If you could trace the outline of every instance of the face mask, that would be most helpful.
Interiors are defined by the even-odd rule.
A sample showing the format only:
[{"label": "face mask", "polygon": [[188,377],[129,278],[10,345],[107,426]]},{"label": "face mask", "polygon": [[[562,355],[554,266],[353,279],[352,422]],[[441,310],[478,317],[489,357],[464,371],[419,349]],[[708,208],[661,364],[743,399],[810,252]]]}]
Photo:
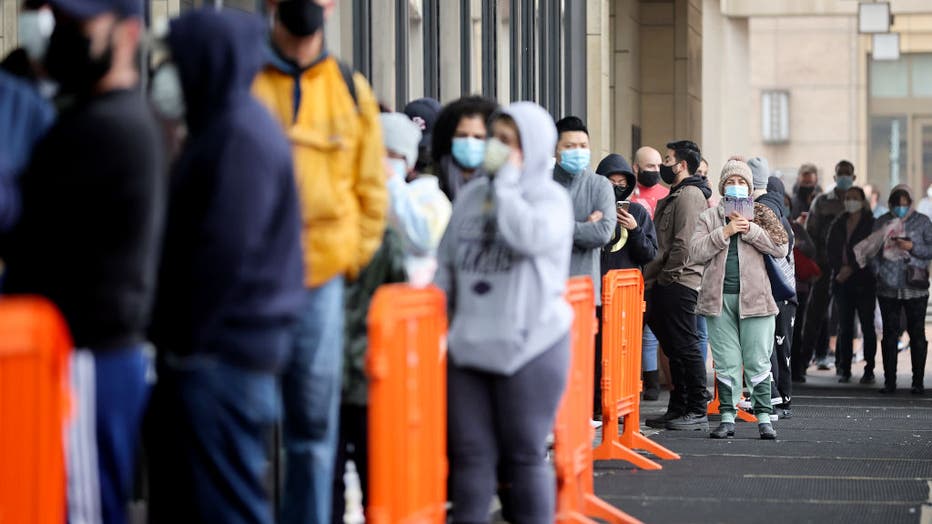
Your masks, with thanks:
[{"label": "face mask", "polygon": [[729,185],[725,187],[724,195],[727,197],[738,198],[748,198],[749,194],[748,187],[739,185]]},{"label": "face mask", "polygon": [[35,61],[41,61],[44,57],[48,44],[49,38],[55,28],[55,21],[52,12],[48,9],[24,11],[18,17],[18,35],[20,44],[30,58]]},{"label": "face mask", "polygon": [[175,120],[181,120],[185,112],[185,104],[182,86],[177,68],[173,63],[167,62],[157,68],[153,75],[150,86],[150,100],[157,113],[166,119]]},{"label": "face mask", "polygon": [[577,148],[564,150],[560,156],[560,165],[564,170],[573,175],[582,173],[589,165],[591,160],[591,153],[589,149]]},{"label": "face mask", "polygon": [[461,137],[452,139],[451,154],[456,162],[464,169],[475,169],[481,165],[485,155],[486,141],[470,137]]},{"label": "face mask", "polygon": [[677,174],[673,171],[673,167],[661,164],[659,173],[661,178],[665,184],[669,185],[673,185],[676,179]]},{"label": "face mask", "polygon": [[798,188],[798,194],[799,198],[805,202],[811,196],[815,189],[814,187],[808,186],[802,186]]},{"label": "face mask", "polygon": [[616,201],[625,201],[630,194],[629,188],[615,185],[613,187]]},{"label": "face mask", "polygon": [[407,163],[404,159],[390,158],[388,161],[392,168],[392,169],[396,176],[400,177],[402,179],[406,179],[408,170]]},{"label": "face mask", "polygon": [[845,200],[845,209],[849,214],[853,214],[858,213],[864,209],[863,202],[859,201]]},{"label": "face mask", "polygon": [[324,17],[324,8],[318,4],[313,0],[283,0],[277,4],[277,16],[279,20],[288,32],[292,35],[298,37],[306,37],[315,34],[323,27]]},{"label": "face mask", "polygon": [[892,211],[894,215],[898,218],[902,218],[905,217],[909,210],[909,206],[895,206]]},{"label": "face mask", "polygon": [[110,70],[112,58],[112,44],[108,35],[108,48],[98,57],[91,57],[91,40],[83,34],[79,26],[72,24],[58,24],[51,36],[45,60],[45,66],[50,76],[58,83],[60,92],[70,94],[80,94],[89,93],[100,79]]},{"label": "face mask", "polygon": [[657,171],[643,171],[643,170],[638,173],[637,177],[638,183],[646,187],[652,187],[658,183],[660,178],[660,173]]},{"label": "face mask", "polygon": [[482,164],[482,169],[488,173],[495,173],[507,162],[511,152],[511,148],[496,138],[491,138],[486,142],[484,158]]},{"label": "face mask", "polygon": [[838,176],[836,179],[836,187],[841,190],[846,190],[853,186],[853,177],[845,175],[843,176]]}]

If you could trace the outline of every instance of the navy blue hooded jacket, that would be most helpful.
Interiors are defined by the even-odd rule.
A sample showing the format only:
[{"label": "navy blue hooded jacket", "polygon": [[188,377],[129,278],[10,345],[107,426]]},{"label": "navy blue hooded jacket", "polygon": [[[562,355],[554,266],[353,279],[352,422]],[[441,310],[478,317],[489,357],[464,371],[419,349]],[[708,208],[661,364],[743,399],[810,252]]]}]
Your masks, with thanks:
[{"label": "navy blue hooded jacket", "polygon": [[[627,231],[618,223],[611,241],[602,249],[601,260],[601,273],[603,277],[609,270],[635,268],[640,269],[657,256],[657,240],[654,224],[647,209],[635,202],[631,202],[628,210],[639,226],[633,230]],[[614,153],[605,157],[598,165],[596,173],[607,177],[614,174],[623,174],[627,181],[627,186],[624,190],[614,185],[616,201],[628,200],[636,186],[636,177],[627,161],[620,155]]]},{"label": "navy blue hooded jacket", "polygon": [[178,354],[213,353],[232,363],[255,369],[273,371],[279,369],[289,356],[288,333],[303,301],[303,272],[300,238],[300,216],[289,145],[279,125],[250,94],[251,81],[263,63],[263,30],[259,19],[241,12],[201,10],[188,13],[172,23],[168,40],[184,90],[189,135],[172,178],[158,294],[151,338],[160,350]]}]

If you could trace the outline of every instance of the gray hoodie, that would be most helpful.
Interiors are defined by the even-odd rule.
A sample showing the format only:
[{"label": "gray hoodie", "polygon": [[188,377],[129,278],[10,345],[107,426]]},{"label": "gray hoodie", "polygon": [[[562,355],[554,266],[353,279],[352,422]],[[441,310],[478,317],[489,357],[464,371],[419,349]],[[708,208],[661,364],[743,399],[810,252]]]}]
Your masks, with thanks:
[{"label": "gray hoodie", "polygon": [[[531,102],[516,102],[502,111],[515,120],[520,134],[524,159],[522,170],[507,164],[492,178],[482,177],[465,186],[457,198],[449,226],[440,244],[435,283],[447,293],[451,323],[448,340],[450,358],[457,366],[510,375],[568,334],[574,313],[563,297],[569,272],[574,227],[573,210],[568,193],[550,177],[551,156],[556,144],[556,131],[550,114]],[[491,192],[493,204],[489,210],[485,205]],[[489,234],[489,225],[494,225],[494,234]]]}]

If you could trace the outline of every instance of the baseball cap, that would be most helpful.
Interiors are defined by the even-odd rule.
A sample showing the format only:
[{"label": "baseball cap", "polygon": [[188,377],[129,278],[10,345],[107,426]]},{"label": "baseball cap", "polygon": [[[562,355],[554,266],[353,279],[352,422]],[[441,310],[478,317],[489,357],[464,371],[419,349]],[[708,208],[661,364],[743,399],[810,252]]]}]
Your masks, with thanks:
[{"label": "baseball cap", "polygon": [[54,8],[60,11],[70,17],[81,20],[88,19],[104,13],[114,13],[122,17],[134,17],[143,15],[143,9],[142,0],[49,0],[49,4]]},{"label": "baseball cap", "polygon": [[422,134],[420,145],[427,146],[430,144],[432,131],[441,110],[441,105],[436,99],[425,97],[413,101],[407,104],[403,111],[412,121],[420,127]]}]

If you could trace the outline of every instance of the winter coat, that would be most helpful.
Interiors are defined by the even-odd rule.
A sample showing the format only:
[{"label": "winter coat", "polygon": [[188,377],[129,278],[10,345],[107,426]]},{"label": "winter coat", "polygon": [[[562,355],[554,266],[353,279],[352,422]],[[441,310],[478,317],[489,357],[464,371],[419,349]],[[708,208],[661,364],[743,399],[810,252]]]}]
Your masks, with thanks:
[{"label": "winter coat", "polygon": [[655,281],[665,287],[675,282],[694,290],[699,290],[702,274],[701,266],[689,257],[689,247],[699,216],[705,211],[709,209],[707,200],[711,195],[711,190],[703,179],[692,175],[671,189],[669,196],[659,201],[654,216],[654,221],[658,236],[658,254],[644,269],[645,286],[651,286]]},{"label": "winter coat", "polygon": [[[847,211],[839,216],[832,224],[829,230],[827,246],[828,261],[831,272],[832,285],[836,288],[843,288],[873,294],[875,281],[874,275],[869,268],[862,268],[858,266],[854,252],[853,247],[871,234],[874,224],[874,219],[870,211],[866,209],[859,213],[860,217],[855,228],[849,238],[847,231],[847,221],[850,215]],[[840,283],[835,279],[841,269],[845,265],[849,266],[855,271],[844,283]]]},{"label": "winter coat", "polygon": [[[617,223],[611,241],[601,249],[601,275],[604,276],[609,270],[634,268],[641,269],[657,255],[656,231],[648,210],[639,203],[630,202],[628,211],[634,218],[638,226],[630,231]],[[607,177],[612,174],[623,174],[628,184],[624,190],[615,187],[615,201],[628,201],[636,186],[636,177],[621,155],[610,154],[598,166],[597,173]]]}]

